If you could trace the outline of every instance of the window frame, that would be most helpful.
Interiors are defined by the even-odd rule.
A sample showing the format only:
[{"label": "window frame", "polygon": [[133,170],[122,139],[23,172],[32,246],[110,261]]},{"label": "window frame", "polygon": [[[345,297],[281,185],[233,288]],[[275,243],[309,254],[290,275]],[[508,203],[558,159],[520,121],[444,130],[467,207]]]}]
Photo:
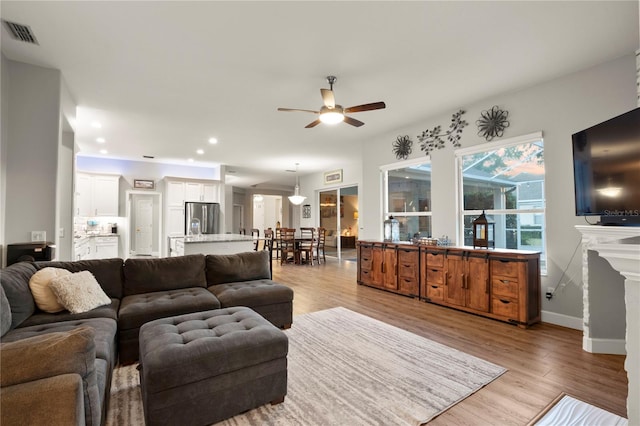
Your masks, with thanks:
[{"label": "window frame", "polygon": [[[493,142],[475,145],[471,147],[458,149],[454,151],[455,156],[456,178],[455,184],[457,193],[456,202],[457,221],[456,234],[456,240],[460,246],[464,244],[464,217],[471,215],[480,215],[483,210],[464,210],[464,190],[463,163],[462,158],[465,156],[505,148],[541,141],[544,148],[544,139],[541,131]],[[548,257],[547,246],[547,230],[546,201],[546,161],[544,179],[542,186],[542,202],[543,208],[511,209],[496,209],[484,210],[487,215],[502,215],[517,214],[517,215],[529,213],[536,214],[542,214],[544,219],[544,225],[541,231],[542,235],[542,250],[541,254],[545,261],[541,263],[541,272],[544,276],[547,271],[547,261]],[[517,236],[519,242],[521,236]]]},{"label": "window frame", "polygon": [[[432,197],[431,199],[432,192],[431,187],[429,192],[430,196],[429,200],[430,206],[428,211],[406,212],[393,212],[389,211],[389,184],[388,173],[391,171],[419,165],[426,164],[432,165],[431,156],[426,156],[380,166],[381,186],[382,186],[381,209],[383,213],[383,221],[391,215],[395,217],[427,217],[432,218],[433,212]],[[430,218],[430,234],[433,234],[433,222]],[[430,181],[430,186],[433,178],[433,173],[431,170]],[[381,234],[383,230],[381,226],[380,230]]]}]

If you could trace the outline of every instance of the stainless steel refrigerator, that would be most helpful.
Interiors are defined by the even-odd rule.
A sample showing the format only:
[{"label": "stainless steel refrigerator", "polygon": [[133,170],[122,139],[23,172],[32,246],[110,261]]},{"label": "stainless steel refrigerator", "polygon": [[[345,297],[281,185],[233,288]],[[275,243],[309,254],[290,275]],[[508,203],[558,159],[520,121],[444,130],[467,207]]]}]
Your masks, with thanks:
[{"label": "stainless steel refrigerator", "polygon": [[195,233],[195,230],[193,224],[199,223],[199,233],[204,234],[216,234],[220,233],[220,229],[219,225],[220,221],[220,203],[185,202],[185,235],[191,235]]}]

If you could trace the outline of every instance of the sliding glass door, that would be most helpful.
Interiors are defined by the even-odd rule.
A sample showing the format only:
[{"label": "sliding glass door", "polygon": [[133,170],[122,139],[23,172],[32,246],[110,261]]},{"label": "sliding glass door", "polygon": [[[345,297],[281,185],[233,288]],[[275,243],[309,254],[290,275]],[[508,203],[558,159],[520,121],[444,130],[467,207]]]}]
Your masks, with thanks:
[{"label": "sliding glass door", "polygon": [[320,192],[319,214],[320,222],[320,226],[326,228],[326,236],[325,247],[326,255],[348,260],[355,260],[356,256],[355,243],[357,239],[358,231],[358,190],[357,186],[353,186],[329,190]]}]

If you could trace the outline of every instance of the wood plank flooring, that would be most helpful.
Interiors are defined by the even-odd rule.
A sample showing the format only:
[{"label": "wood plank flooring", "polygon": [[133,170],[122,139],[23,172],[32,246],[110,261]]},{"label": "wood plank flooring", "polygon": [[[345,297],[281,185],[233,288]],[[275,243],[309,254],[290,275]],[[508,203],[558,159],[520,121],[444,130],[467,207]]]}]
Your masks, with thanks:
[{"label": "wood plank flooring", "polygon": [[293,288],[295,294],[293,308],[295,315],[341,306],[377,319],[505,367],[509,371],[480,391],[456,405],[432,421],[429,425],[524,425],[556,397],[563,392],[626,418],[627,377],[624,368],[624,356],[591,354],[582,350],[582,331],[542,323],[525,330],[512,325],[443,307],[376,289],[356,284],[356,263],[328,258],[326,264],[312,266],[304,265],[281,265],[273,261],[274,279]]}]

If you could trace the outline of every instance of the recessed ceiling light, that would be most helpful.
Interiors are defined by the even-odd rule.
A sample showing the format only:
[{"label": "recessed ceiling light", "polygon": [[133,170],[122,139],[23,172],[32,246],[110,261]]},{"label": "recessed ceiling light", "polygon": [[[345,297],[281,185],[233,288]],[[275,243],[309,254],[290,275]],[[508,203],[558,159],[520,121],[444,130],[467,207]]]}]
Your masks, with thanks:
[{"label": "recessed ceiling light", "polygon": [[108,151],[105,149],[103,149],[99,151],[101,154],[108,154]]},{"label": "recessed ceiling light", "polygon": [[214,137],[210,137],[212,138],[209,138],[208,142],[211,144],[217,144],[218,142],[218,140]]},{"label": "recessed ceiling light", "polygon": [[102,126],[100,122],[95,121],[94,120],[91,124],[92,127],[97,128],[101,128]]},{"label": "recessed ceiling light", "polygon": [[194,162],[194,159],[192,158],[190,158],[186,161],[190,162]]},{"label": "recessed ceiling light", "polygon": [[104,143],[106,142],[105,138],[101,137],[100,137],[96,139],[96,142],[99,143]]},{"label": "recessed ceiling light", "polygon": [[197,154],[202,155],[204,154],[204,150],[202,149],[198,149],[196,152]]}]

